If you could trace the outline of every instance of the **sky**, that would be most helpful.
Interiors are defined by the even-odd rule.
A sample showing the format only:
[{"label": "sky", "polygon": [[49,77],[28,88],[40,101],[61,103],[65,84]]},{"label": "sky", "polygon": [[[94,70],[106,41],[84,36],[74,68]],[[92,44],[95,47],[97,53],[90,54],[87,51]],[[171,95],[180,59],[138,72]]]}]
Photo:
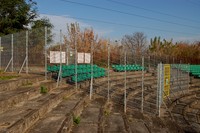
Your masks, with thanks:
[{"label": "sky", "polygon": [[119,40],[125,35],[130,35],[136,32],[142,32],[146,35],[148,40],[155,37],[155,36],[159,36],[163,39],[167,39],[168,40],[173,39],[173,41],[187,41],[191,42],[196,41],[200,41],[200,0],[35,0],[37,3],[37,9],[40,17],[47,17],[51,22],[54,26],[54,31],[57,35],[61,29],[63,33],[66,33],[67,31],[66,25],[77,21],[82,29],[89,28],[93,28],[96,34],[98,34],[100,38],[115,40]]}]

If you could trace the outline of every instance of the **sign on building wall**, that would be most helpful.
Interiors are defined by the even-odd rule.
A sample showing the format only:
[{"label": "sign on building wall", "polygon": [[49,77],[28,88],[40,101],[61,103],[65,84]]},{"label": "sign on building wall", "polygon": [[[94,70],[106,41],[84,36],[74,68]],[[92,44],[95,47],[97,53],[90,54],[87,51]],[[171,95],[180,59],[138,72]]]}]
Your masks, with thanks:
[{"label": "sign on building wall", "polygon": [[85,63],[88,63],[89,64],[91,60],[91,56],[90,53],[85,53]]},{"label": "sign on building wall", "polygon": [[91,58],[91,57],[90,53],[78,53],[78,63],[88,63],[89,65]]},{"label": "sign on building wall", "polygon": [[78,53],[78,63],[84,63],[84,53]]},{"label": "sign on building wall", "polygon": [[60,63],[60,60],[61,60],[60,57],[62,58],[62,61],[61,62],[64,63],[66,62],[65,54],[66,56],[65,52],[61,52],[61,54],[62,56],[60,56],[60,51],[50,51],[50,63]]},{"label": "sign on building wall", "polygon": [[[60,55],[60,51],[50,51],[50,63],[60,63],[60,56],[62,59],[62,62],[61,63],[66,63],[66,52],[61,52],[62,57]],[[88,63],[89,65],[91,58],[91,57],[90,53],[79,53],[78,52],[77,63]],[[69,56],[72,58],[72,56],[74,61],[75,59],[75,57],[73,57],[73,52],[72,54],[71,50],[68,56]]]},{"label": "sign on building wall", "polygon": [[163,92],[164,98],[170,95],[170,65],[169,64],[165,64],[164,67],[164,94]]}]

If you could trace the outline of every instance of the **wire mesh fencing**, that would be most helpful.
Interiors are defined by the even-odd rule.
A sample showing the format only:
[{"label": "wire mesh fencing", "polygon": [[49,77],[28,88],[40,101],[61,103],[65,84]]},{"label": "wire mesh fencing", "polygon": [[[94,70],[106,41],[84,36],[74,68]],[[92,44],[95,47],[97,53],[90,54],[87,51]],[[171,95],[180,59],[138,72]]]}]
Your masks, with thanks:
[{"label": "wire mesh fencing", "polygon": [[1,43],[0,41],[1,46],[0,57],[0,64],[1,70],[5,71],[6,72],[8,71],[22,73],[20,72],[40,73],[45,71],[45,35],[45,28],[40,28],[31,30],[27,31],[24,31],[13,34],[8,35],[1,37]]},{"label": "wire mesh fencing", "polygon": [[[167,92],[167,100],[178,97],[179,94],[184,94],[189,87],[189,71],[190,69],[188,64],[182,64],[182,62],[168,56],[164,57],[147,54],[137,54],[137,52],[132,51],[124,45],[109,41],[108,42],[98,41],[93,38],[83,38],[87,35],[76,32],[71,36],[61,31],[56,31],[51,35],[45,27],[28,31],[24,31],[14,34],[5,36],[0,38],[0,64],[1,70],[22,73],[22,72],[29,73],[41,73],[45,75],[45,80],[49,73],[51,78],[57,81],[57,87],[61,84],[66,83],[73,85],[76,89],[83,88],[87,92],[91,99],[93,99],[93,94],[101,96],[117,105],[125,112],[128,110],[137,110],[147,114],[160,115],[160,109],[163,102],[166,102],[165,89],[165,84],[170,85]],[[168,79],[165,76],[165,64],[170,64],[170,75]]]},{"label": "wire mesh fencing", "polygon": [[[138,110],[144,113],[159,115],[160,105],[163,101],[163,96],[164,90],[158,84],[159,80],[164,76],[164,71],[158,69],[157,62],[170,62],[170,60],[159,58],[149,55],[138,55],[131,52],[125,49],[120,45],[116,47],[114,44],[108,43],[103,47],[104,51],[101,51],[97,44],[90,40],[90,46],[88,51],[83,51],[76,47],[69,47],[63,42],[61,42],[57,50],[60,49],[60,53],[65,52],[63,57],[65,61],[60,64],[57,64],[57,71],[62,70],[58,73],[58,77],[64,78],[67,82],[75,85],[75,88],[84,87],[90,97],[91,100],[94,94],[96,94],[105,98],[109,101],[111,101],[122,108],[125,113],[128,110]],[[175,91],[178,85],[183,88],[183,83],[181,80],[180,84],[176,84],[172,85],[175,80],[173,79],[177,79],[180,81],[182,76],[185,76],[180,69],[179,75],[171,75],[171,81],[170,79],[171,88],[170,93],[173,94],[172,92]],[[88,64],[84,62],[79,62],[81,58],[85,59],[85,52],[90,55],[89,62]],[[173,68],[172,64],[171,70],[171,74],[175,73],[172,71],[177,71],[177,68]],[[53,49],[49,48],[49,52],[55,50],[55,48]],[[69,42],[73,45],[78,45],[73,42]],[[58,57],[62,57],[60,54],[58,50]],[[163,74],[160,78],[158,72]],[[72,59],[72,62],[68,61]]]}]

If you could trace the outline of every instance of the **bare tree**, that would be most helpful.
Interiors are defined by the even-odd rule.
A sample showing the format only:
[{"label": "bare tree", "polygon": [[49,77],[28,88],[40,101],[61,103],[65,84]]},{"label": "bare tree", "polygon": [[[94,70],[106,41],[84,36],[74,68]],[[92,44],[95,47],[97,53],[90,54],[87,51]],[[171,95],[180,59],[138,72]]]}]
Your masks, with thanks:
[{"label": "bare tree", "polygon": [[130,52],[137,55],[139,55],[143,54],[146,47],[147,42],[147,38],[144,34],[143,32],[136,32],[130,35],[125,35],[122,39],[122,44],[127,46],[128,50],[132,51]]}]

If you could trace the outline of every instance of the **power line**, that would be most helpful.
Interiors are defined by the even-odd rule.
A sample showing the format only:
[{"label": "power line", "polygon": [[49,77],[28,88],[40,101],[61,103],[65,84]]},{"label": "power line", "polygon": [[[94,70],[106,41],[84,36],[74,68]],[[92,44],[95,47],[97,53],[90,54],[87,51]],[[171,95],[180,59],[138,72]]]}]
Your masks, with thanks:
[{"label": "power line", "polygon": [[113,12],[114,12],[127,15],[134,16],[147,19],[150,20],[158,21],[160,22],[172,24],[180,26],[187,27],[195,29],[200,29],[200,27],[192,26],[179,23],[167,21],[165,20],[163,20],[156,18],[146,16],[130,13],[121,11],[107,8],[97,6],[83,3],[77,2],[66,0],[59,0],[61,1],[69,3],[83,6],[90,7],[94,8],[108,11]]},{"label": "power line", "polygon": [[105,0],[116,4],[117,4],[126,6],[136,8],[142,10],[144,10],[150,12],[159,14],[172,17],[182,20],[186,20],[192,22],[200,23],[200,21],[195,20],[186,18],[184,17],[182,17],[170,14],[162,12],[161,12],[154,10],[141,7],[130,4],[128,4],[126,3],[113,0]]},{"label": "power line", "polygon": [[195,2],[191,0],[185,0],[188,2],[196,6],[200,6],[200,3],[199,3],[195,1]]},{"label": "power line", "polygon": [[167,30],[155,28],[146,27],[140,26],[131,25],[122,23],[119,23],[108,21],[99,20],[86,18],[78,17],[69,17],[67,18],[78,19],[83,20],[96,22],[108,24],[122,26],[130,27],[143,29],[147,29],[152,30],[166,32],[173,33],[184,34],[193,35],[197,35],[199,34],[190,33],[180,32]]},{"label": "power line", "polygon": [[[155,28],[148,27],[138,26],[127,24],[123,23],[119,23],[108,21],[99,20],[95,19],[92,19],[80,17],[76,17],[66,16],[68,17],[64,16],[60,16],[60,17],[64,17],[69,18],[82,20],[95,22],[107,24],[114,25],[129,27],[143,29],[147,29],[157,31],[172,33],[182,34],[193,35],[199,35],[197,34],[191,33],[181,32],[168,30]],[[60,15],[56,15],[54,16],[58,16]],[[41,13],[44,14],[46,13]]]}]

